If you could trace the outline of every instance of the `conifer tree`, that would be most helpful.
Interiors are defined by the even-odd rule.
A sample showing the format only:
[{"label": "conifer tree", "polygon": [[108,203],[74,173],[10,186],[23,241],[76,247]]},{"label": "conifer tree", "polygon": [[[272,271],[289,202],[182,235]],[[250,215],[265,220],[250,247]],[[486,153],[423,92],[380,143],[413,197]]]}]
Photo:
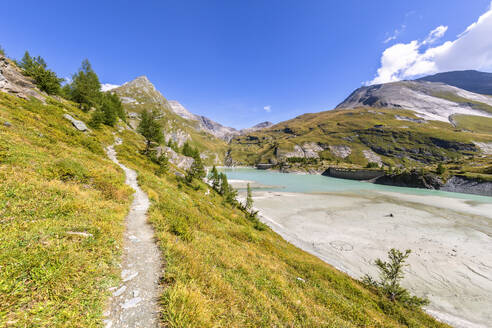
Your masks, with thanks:
[{"label": "conifer tree", "polygon": [[32,77],[34,81],[41,91],[43,91],[49,94],[60,94],[61,89],[61,83],[64,79],[57,77],[56,73],[52,71],[47,68],[47,64],[44,59],[39,56],[37,57],[31,57],[28,51],[26,51],[21,61],[17,65],[22,68],[25,75]]},{"label": "conifer tree", "polygon": [[220,173],[219,175],[220,185],[219,194],[223,196],[225,196],[229,191],[229,185],[227,180],[227,176],[223,173]]},{"label": "conifer tree", "polygon": [[71,86],[71,96],[73,100],[79,103],[84,105],[87,109],[98,106],[101,102],[102,92],[100,91],[101,87],[99,79],[97,75],[93,70],[91,65],[86,58],[82,63],[81,67],[77,73],[73,75]]},{"label": "conifer tree", "polygon": [[252,208],[253,204],[252,193],[251,188],[249,182],[247,185],[247,193],[246,202],[245,206],[248,211]]},{"label": "conifer tree", "polygon": [[212,169],[210,174],[210,178],[212,182],[212,188],[217,191],[219,191],[220,185],[220,179],[219,174],[215,166],[215,164]]},{"label": "conifer tree", "polygon": [[146,140],[146,144],[145,153],[148,154],[153,143],[158,144],[163,141],[163,135],[161,127],[159,123],[156,118],[158,114],[155,110],[151,112],[144,110],[141,115],[141,120],[137,129],[138,132],[143,135]]}]

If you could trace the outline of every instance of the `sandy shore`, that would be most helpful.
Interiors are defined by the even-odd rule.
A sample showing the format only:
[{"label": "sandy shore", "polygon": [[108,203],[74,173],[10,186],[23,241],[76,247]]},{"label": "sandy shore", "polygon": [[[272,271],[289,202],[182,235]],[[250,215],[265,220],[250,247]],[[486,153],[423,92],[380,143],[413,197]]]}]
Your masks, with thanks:
[{"label": "sandy shore", "polygon": [[403,285],[416,295],[427,297],[431,302],[427,310],[433,316],[456,327],[490,327],[492,320],[492,216],[492,204],[479,204],[463,200],[432,196],[418,196],[387,192],[372,192],[365,194],[348,193],[340,194],[309,194],[257,191],[253,193],[255,206],[263,217],[264,222],[290,242],[354,277],[359,278],[365,274],[378,275],[372,261],[377,258],[385,258],[389,248],[412,249],[406,276]]}]

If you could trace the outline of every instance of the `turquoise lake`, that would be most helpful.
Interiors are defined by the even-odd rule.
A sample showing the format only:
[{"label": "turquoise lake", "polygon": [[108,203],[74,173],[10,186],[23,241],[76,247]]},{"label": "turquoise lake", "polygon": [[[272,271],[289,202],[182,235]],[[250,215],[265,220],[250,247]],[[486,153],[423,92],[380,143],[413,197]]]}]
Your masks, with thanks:
[{"label": "turquoise lake", "polygon": [[261,189],[263,190],[293,192],[305,193],[328,192],[355,192],[382,191],[393,192],[416,195],[429,195],[469,200],[485,203],[492,203],[492,197],[481,196],[477,195],[432,190],[379,185],[370,183],[351,180],[333,178],[320,175],[282,173],[274,171],[260,170],[252,168],[220,168],[219,171],[223,172],[227,175],[228,179],[245,180],[253,181],[263,185],[273,187]]}]

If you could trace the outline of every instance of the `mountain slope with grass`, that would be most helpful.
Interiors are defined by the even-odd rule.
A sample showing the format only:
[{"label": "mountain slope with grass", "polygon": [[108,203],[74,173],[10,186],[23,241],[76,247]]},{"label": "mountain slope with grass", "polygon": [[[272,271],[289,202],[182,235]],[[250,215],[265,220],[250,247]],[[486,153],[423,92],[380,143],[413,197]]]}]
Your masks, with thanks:
[{"label": "mountain slope with grass", "polygon": [[199,120],[191,119],[196,116],[186,111],[189,115],[185,115],[184,112],[176,112],[176,102],[169,102],[154,86],[145,76],[141,76],[110,91],[116,93],[121,99],[128,116],[129,122],[135,129],[140,120],[140,115],[144,110],[155,111],[159,114],[159,119],[164,131],[166,142],[172,140],[180,148],[187,142],[198,148],[201,152],[204,159],[207,164],[221,164],[225,155],[227,147],[226,142],[213,134],[208,130],[202,128]]},{"label": "mountain slope with grass", "polygon": [[159,311],[163,325],[170,327],[270,327],[274,326],[317,327],[445,327],[418,309],[393,302],[318,259],[289,244],[268,228],[259,224],[204,183],[196,179],[189,183],[176,174],[181,171],[170,163],[166,170],[143,154],[145,139],[120,120],[113,126],[102,125],[81,132],[64,114],[87,124],[91,121],[92,112],[83,112],[78,104],[57,97],[45,96],[45,103],[35,99],[27,100],[0,91],[0,269],[0,327],[100,327],[110,294],[109,290],[120,282],[120,259],[125,217],[130,206],[132,191],[124,183],[124,172],[107,158],[103,148],[113,143],[115,137],[122,138],[122,144],[115,147],[120,161],[138,173],[138,181],[151,200],[149,219],[154,228],[165,265]]}]

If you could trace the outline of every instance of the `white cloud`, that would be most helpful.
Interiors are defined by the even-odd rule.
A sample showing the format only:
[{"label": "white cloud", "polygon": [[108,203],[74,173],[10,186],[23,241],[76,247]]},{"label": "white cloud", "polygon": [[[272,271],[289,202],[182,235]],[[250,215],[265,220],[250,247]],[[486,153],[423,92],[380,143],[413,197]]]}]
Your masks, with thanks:
[{"label": "white cloud", "polygon": [[396,29],[394,30],[392,35],[387,37],[383,42],[385,44],[393,40],[397,39],[398,36],[406,29],[406,25],[403,24],[399,29]]},{"label": "white cloud", "polygon": [[116,88],[120,86],[120,85],[111,84],[107,83],[103,84],[101,84],[101,91],[105,92]]},{"label": "white cloud", "polygon": [[443,36],[448,28],[442,25],[431,31],[424,41],[414,40],[408,43],[398,43],[386,49],[383,53],[381,59],[381,64],[374,79],[366,84],[375,84],[391,82],[423,75],[446,71],[472,69],[489,71],[492,69],[492,18],[492,5],[488,11],[481,16],[453,41],[448,41],[434,47],[430,46]]},{"label": "white cloud", "polygon": [[266,112],[270,112],[271,110],[271,106],[269,105],[265,106],[263,108]]},{"label": "white cloud", "polygon": [[441,25],[439,26],[430,32],[426,39],[424,40],[422,44],[431,44],[438,40],[439,39],[444,35],[448,28],[449,27]]}]

